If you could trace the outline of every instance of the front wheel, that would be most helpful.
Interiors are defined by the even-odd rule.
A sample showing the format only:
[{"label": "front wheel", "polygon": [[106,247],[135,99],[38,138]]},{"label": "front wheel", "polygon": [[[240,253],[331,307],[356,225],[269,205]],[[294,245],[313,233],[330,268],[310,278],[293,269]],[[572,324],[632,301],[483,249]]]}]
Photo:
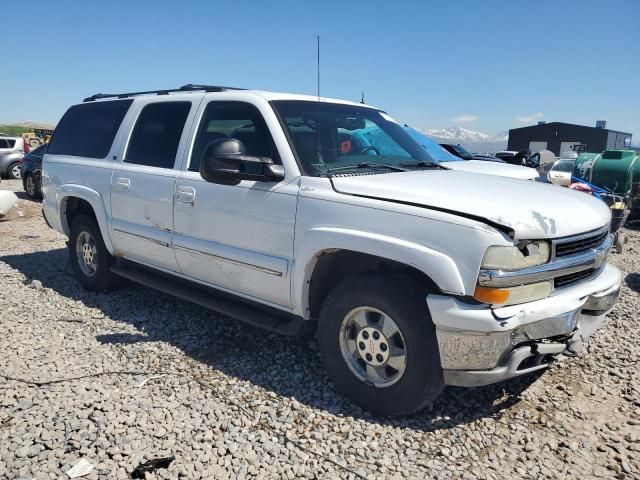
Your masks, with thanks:
[{"label": "front wheel", "polygon": [[393,275],[367,274],[347,279],[338,285],[328,296],[322,307],[319,320],[318,337],[325,365],[329,375],[339,389],[347,396],[367,410],[386,415],[408,414],[419,410],[434,400],[441,392],[444,386],[434,325],[430,317],[424,294],[413,281],[403,276]]},{"label": "front wheel", "polygon": [[76,277],[81,285],[86,289],[92,291],[101,291],[108,290],[116,285],[118,277],[110,271],[115,259],[108,251],[104,243],[99,227],[94,219],[86,215],[78,215],[72,222],[69,244],[70,263]]}]

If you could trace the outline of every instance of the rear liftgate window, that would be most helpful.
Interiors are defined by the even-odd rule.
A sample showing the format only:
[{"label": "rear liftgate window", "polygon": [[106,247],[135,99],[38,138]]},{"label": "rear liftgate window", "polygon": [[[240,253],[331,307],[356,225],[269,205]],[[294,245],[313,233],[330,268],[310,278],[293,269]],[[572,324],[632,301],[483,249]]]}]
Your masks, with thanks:
[{"label": "rear liftgate window", "polygon": [[102,159],[107,156],[119,127],[133,100],[114,101],[80,104],[72,107],[65,113],[55,131],[46,153],[64,155]]},{"label": "rear liftgate window", "polygon": [[129,163],[164,168],[173,168],[180,140],[191,106],[191,102],[163,102],[150,104],[144,107],[141,112],[134,128],[124,162]]}]

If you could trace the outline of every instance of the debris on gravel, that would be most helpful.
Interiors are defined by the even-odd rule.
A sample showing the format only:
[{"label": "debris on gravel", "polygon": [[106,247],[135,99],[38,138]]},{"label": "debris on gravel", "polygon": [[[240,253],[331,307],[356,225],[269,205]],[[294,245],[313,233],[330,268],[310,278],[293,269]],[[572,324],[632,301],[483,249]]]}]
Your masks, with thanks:
[{"label": "debris on gravel", "polygon": [[[20,202],[0,223],[0,478],[68,479],[67,472],[81,462],[95,466],[82,479],[129,479],[144,465],[152,466],[143,474],[146,479],[303,478],[640,478],[640,328],[640,223],[628,225],[629,242],[622,255],[612,254],[609,260],[622,269],[624,278],[620,300],[603,329],[590,339],[584,356],[561,362],[543,374],[476,389],[448,388],[434,405],[415,415],[398,418],[379,418],[351,404],[337,393],[323,371],[315,340],[282,337],[242,324],[201,308],[128,282],[112,293],[87,293],[78,286],[68,265],[65,238],[46,226],[38,204],[19,192]],[[0,187],[20,192],[20,181],[5,181]]]}]

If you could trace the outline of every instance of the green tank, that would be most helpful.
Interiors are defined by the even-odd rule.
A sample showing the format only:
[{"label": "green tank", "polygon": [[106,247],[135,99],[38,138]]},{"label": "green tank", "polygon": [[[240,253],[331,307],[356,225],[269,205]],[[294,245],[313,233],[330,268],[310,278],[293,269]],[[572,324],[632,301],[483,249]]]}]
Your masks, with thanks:
[{"label": "green tank", "polygon": [[573,176],[581,179],[590,182],[592,165],[593,165],[595,161],[602,157],[602,154],[598,153],[581,153],[577,158],[573,168],[572,175]]},{"label": "green tank", "polygon": [[593,184],[611,191],[618,195],[625,196],[629,194],[632,212],[635,214],[640,213],[640,154],[632,150],[609,150],[604,152],[600,158],[594,160],[589,177],[588,181]]}]

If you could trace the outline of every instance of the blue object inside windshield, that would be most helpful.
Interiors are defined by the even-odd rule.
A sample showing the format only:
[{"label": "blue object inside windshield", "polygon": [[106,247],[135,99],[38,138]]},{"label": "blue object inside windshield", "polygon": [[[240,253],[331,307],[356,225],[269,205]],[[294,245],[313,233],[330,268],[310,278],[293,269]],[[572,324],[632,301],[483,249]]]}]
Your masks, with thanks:
[{"label": "blue object inside windshield", "polygon": [[405,126],[405,130],[415,141],[421,145],[434,160],[438,162],[457,161],[461,161],[462,159],[453,155],[440,146],[438,143],[430,139],[422,133],[411,127]]}]

